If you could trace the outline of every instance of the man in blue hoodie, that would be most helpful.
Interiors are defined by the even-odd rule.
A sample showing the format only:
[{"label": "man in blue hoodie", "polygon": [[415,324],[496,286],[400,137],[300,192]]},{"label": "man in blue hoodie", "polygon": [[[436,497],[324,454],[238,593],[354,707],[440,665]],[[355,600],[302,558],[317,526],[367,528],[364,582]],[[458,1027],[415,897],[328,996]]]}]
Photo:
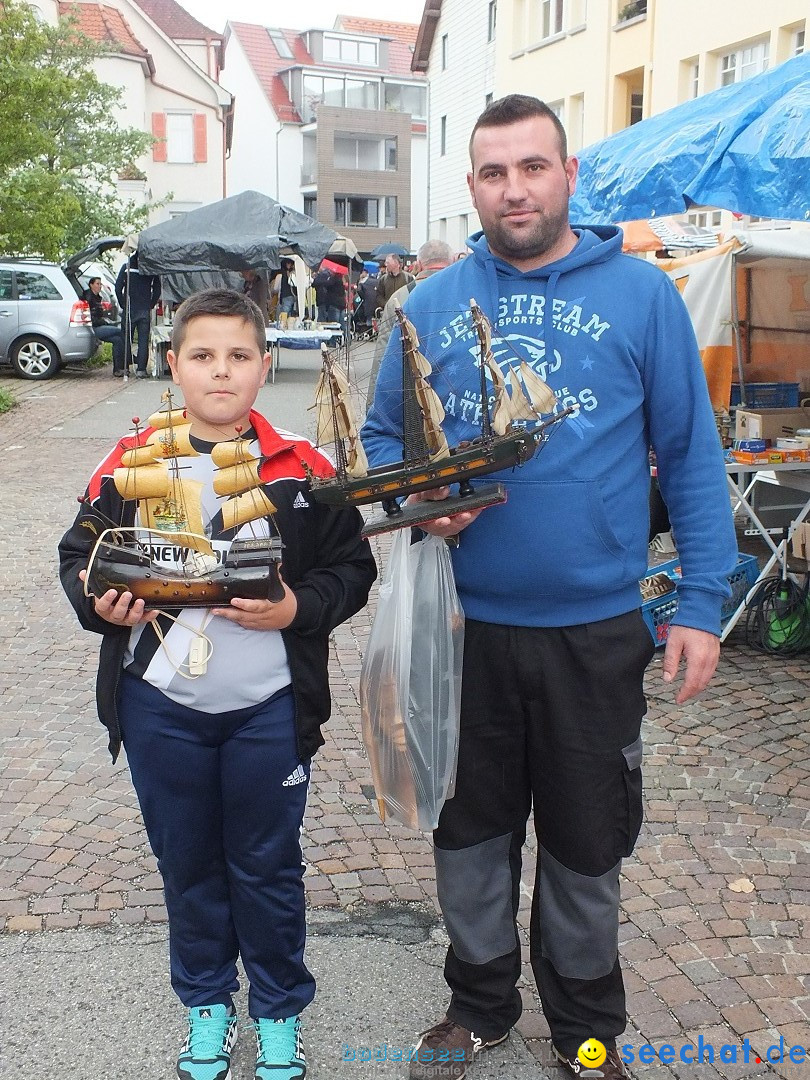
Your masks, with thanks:
[{"label": "man in blue hoodie", "polygon": [[[452,994],[446,1017],[422,1035],[410,1078],[461,1078],[478,1051],[503,1041],[520,1015],[520,942],[516,927],[522,848],[532,805],[538,839],[538,865],[532,904],[530,957],[558,1061],[572,1077],[596,1062],[583,1043],[596,1038],[608,1053],[598,1067],[607,1080],[627,1075],[615,1045],[626,1024],[624,988],[618,958],[619,878],[622,858],[631,854],[642,822],[641,766],[644,671],[655,650],[640,613],[639,579],[647,572],[649,447],[656,451],[662,493],[669,508],[684,573],[663,665],[663,680],[671,683],[686,665],[676,701],[683,702],[706,688],[718,661],[721,606],[738,556],[720,448],[692,324],[674,285],[657,267],[623,254],[619,228],[569,226],[568,203],[576,185],[577,159],[568,156],[564,129],[551,111],[535,98],[513,95],[490,104],[472,130],[468,184],[484,230],[468,240],[472,254],[416,289],[404,306],[433,370],[429,379],[445,410],[444,428],[450,447],[480,434],[481,399],[477,339],[468,313],[475,298],[493,325],[493,353],[504,373],[524,360],[555,392],[558,411],[575,403],[579,410],[555,428],[545,448],[521,468],[494,475],[508,489],[506,504],[433,520],[424,530],[459,541],[453,553],[456,582],[466,616],[460,744],[455,796],[445,804],[434,839],[438,895],[451,943],[444,970]],[[374,404],[361,434],[372,466],[400,460],[400,334],[396,328],[381,367]],[[442,499],[443,489],[410,498]]]}]

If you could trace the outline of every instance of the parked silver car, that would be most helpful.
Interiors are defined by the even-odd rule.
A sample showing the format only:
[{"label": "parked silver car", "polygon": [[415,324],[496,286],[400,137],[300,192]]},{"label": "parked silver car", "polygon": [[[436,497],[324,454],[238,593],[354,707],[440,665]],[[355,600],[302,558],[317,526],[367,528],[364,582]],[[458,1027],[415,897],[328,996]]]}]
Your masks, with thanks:
[{"label": "parked silver car", "polygon": [[88,263],[104,251],[121,245],[121,238],[107,238],[97,241],[61,266],[38,259],[0,256],[0,363],[10,362],[20,376],[30,379],[52,378],[64,364],[84,362],[94,355],[99,343],[92,330],[89,307],[83,296],[82,272]]}]

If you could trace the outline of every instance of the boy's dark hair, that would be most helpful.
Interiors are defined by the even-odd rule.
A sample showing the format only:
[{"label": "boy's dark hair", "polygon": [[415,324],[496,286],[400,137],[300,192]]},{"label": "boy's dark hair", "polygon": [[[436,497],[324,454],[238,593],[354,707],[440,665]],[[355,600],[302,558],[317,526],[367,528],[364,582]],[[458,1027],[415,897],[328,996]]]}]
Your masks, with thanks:
[{"label": "boy's dark hair", "polygon": [[206,316],[236,317],[252,325],[256,334],[256,338],[262,357],[267,350],[265,320],[257,304],[246,295],[230,289],[212,288],[194,294],[186,299],[178,308],[174,315],[171,342],[172,351],[177,356],[184,340],[188,324],[195,318]]},{"label": "boy's dark hair", "polygon": [[563,163],[568,159],[568,153],[566,132],[560,120],[547,104],[536,97],[518,94],[512,94],[491,102],[479,116],[473,128],[469,143],[469,151],[471,163],[474,136],[480,128],[506,126],[528,118],[543,117],[550,120],[557,131],[560,153]]}]

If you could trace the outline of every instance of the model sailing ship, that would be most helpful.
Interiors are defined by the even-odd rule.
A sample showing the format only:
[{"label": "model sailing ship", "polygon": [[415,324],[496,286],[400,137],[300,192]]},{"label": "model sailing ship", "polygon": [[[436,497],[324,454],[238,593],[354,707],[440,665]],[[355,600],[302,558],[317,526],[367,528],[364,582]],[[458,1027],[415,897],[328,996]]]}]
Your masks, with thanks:
[{"label": "model sailing ship", "polygon": [[[352,409],[348,376],[325,348],[324,364],[316,395],[318,445],[335,443],[336,476],[328,479],[309,476],[313,496],[317,501],[334,505],[360,505],[381,500],[385,514],[366,523],[362,533],[367,536],[505,501],[505,489],[500,483],[472,486],[469,480],[508,468],[522,465],[532,457],[548,438],[549,429],[577,409],[574,405],[542,421],[558,404],[552,389],[523,361],[504,376],[492,353],[491,325],[474,299],[469,310],[478,339],[482,409],[480,436],[451,448],[441,427],[445,415],[441,402],[427,380],[433,369],[421,350],[415,328],[398,305],[396,311],[402,342],[402,461],[369,469]],[[446,500],[402,505],[397,501],[406,495],[457,483],[460,489]],[[490,410],[489,397],[494,389],[494,405]]]},{"label": "model sailing ship", "polygon": [[[190,440],[190,422],[184,410],[173,407],[171,390],[162,395],[167,406],[148,418],[145,431],[136,417],[134,445],[123,453],[120,466],[113,471],[113,483],[125,503],[137,503],[138,527],[111,522],[97,540],[89,561],[84,592],[100,597],[109,590],[131,593],[134,600],[143,599],[146,609],[222,606],[237,597],[278,601],[285,595],[277,572],[283,546],[278,536],[247,535],[233,540],[221,564],[203,525],[201,498],[202,482],[183,476],[183,459],[198,456]],[[259,473],[262,461],[250,453],[250,440],[239,438],[214,445],[211,456],[217,470],[213,482],[214,493],[229,497],[221,506],[224,530],[235,530],[272,515],[276,509],[265,493]],[[159,544],[172,546],[180,552],[178,569],[169,569],[152,561],[149,549]]]}]

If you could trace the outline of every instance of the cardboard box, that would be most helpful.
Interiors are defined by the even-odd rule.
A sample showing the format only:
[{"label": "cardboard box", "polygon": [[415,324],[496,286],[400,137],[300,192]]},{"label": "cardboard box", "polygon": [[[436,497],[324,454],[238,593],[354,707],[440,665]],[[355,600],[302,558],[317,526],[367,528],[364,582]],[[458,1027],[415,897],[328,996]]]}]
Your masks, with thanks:
[{"label": "cardboard box", "polygon": [[769,456],[768,452],[764,452],[758,453],[754,452],[733,450],[731,456],[733,461],[745,464],[757,465],[769,463]]},{"label": "cardboard box", "polygon": [[792,537],[792,553],[795,557],[803,559],[810,562],[810,523],[803,521],[796,529]]},{"label": "cardboard box", "polygon": [[764,439],[774,442],[781,437],[792,437],[798,428],[810,427],[810,409],[800,408],[791,409],[736,410],[735,439]]}]

